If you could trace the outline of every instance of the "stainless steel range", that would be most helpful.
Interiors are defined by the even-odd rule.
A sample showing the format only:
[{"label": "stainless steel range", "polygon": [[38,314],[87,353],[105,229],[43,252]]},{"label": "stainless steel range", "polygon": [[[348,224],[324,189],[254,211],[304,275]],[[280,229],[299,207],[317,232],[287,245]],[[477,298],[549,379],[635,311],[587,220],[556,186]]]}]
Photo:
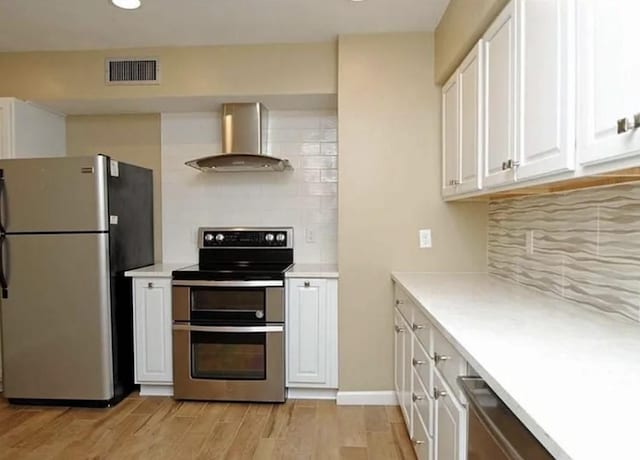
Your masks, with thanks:
[{"label": "stainless steel range", "polygon": [[174,397],[178,399],[280,402],[285,401],[284,274],[293,262],[293,228],[200,228],[199,233],[199,264],[173,272],[173,353]]}]

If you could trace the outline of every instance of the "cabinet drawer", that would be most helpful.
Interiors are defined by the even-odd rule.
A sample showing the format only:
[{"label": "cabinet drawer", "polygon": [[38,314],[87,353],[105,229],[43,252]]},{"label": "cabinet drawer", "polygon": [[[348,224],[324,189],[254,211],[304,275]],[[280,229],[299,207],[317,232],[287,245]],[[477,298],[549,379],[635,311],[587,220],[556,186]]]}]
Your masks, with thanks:
[{"label": "cabinet drawer", "polygon": [[416,455],[418,460],[433,460],[434,450],[434,445],[433,438],[428,433],[425,425],[415,404],[414,403],[413,414],[414,412],[413,434],[412,441]]},{"label": "cabinet drawer", "polygon": [[411,361],[414,370],[418,378],[430,395],[431,395],[433,386],[432,376],[433,362],[420,344],[414,336],[413,339],[413,357]]},{"label": "cabinet drawer", "polygon": [[413,388],[412,399],[414,406],[414,412],[419,413],[425,425],[429,435],[433,436],[434,432],[434,425],[433,421],[434,417],[434,401],[432,398],[433,393],[429,392],[422,383],[415,369],[413,372]]},{"label": "cabinet drawer", "polygon": [[395,304],[396,306],[409,324],[412,324],[413,320],[413,313],[414,307],[412,303],[404,290],[397,285],[395,288]]},{"label": "cabinet drawer", "polygon": [[459,401],[465,401],[464,396],[462,391],[457,383],[457,376],[466,375],[467,371],[466,362],[462,357],[444,337],[439,332],[434,330],[433,332],[434,348],[434,356],[435,368],[439,370],[441,374],[448,384],[454,391]]},{"label": "cabinet drawer", "polygon": [[429,356],[429,357],[433,359],[433,329],[430,322],[421,310],[417,307],[414,308],[413,317],[412,328],[418,341],[419,341]]}]

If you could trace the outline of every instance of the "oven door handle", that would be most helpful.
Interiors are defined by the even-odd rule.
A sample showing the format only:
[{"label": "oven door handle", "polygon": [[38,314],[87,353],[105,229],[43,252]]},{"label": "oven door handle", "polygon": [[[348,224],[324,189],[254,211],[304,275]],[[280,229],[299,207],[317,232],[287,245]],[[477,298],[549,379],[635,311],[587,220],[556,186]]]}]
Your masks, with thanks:
[{"label": "oven door handle", "polygon": [[252,281],[216,281],[194,280],[173,280],[172,285],[175,286],[198,287],[284,287],[284,282],[279,280],[266,280],[260,281],[256,280]]},{"label": "oven door handle", "polygon": [[228,333],[280,333],[284,332],[284,325],[250,326],[195,326],[180,324],[173,324],[173,331],[207,332]]}]

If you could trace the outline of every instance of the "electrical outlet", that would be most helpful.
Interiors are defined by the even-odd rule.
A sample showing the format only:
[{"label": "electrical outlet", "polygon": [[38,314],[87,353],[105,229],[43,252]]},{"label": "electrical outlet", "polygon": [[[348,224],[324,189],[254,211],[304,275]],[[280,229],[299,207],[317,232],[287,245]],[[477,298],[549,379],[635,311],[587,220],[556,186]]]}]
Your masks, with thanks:
[{"label": "electrical outlet", "polygon": [[315,243],[316,239],[315,238],[315,232],[314,230],[310,228],[306,228],[305,231],[305,241],[308,243]]},{"label": "electrical outlet", "polygon": [[419,230],[419,247],[422,248],[431,248],[432,246],[432,242],[431,229],[423,229]]},{"label": "electrical outlet", "polygon": [[525,241],[526,253],[531,256],[534,252],[534,230],[527,230],[525,236]]}]

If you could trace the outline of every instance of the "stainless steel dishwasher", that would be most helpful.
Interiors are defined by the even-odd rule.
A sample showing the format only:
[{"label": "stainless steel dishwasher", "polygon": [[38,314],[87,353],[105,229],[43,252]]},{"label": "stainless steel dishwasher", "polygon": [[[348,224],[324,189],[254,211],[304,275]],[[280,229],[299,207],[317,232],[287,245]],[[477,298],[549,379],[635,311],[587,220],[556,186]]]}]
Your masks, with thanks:
[{"label": "stainless steel dishwasher", "polygon": [[495,394],[480,377],[459,377],[458,380],[467,397],[469,404],[468,454],[466,460],[554,460],[552,456],[523,424]]}]

